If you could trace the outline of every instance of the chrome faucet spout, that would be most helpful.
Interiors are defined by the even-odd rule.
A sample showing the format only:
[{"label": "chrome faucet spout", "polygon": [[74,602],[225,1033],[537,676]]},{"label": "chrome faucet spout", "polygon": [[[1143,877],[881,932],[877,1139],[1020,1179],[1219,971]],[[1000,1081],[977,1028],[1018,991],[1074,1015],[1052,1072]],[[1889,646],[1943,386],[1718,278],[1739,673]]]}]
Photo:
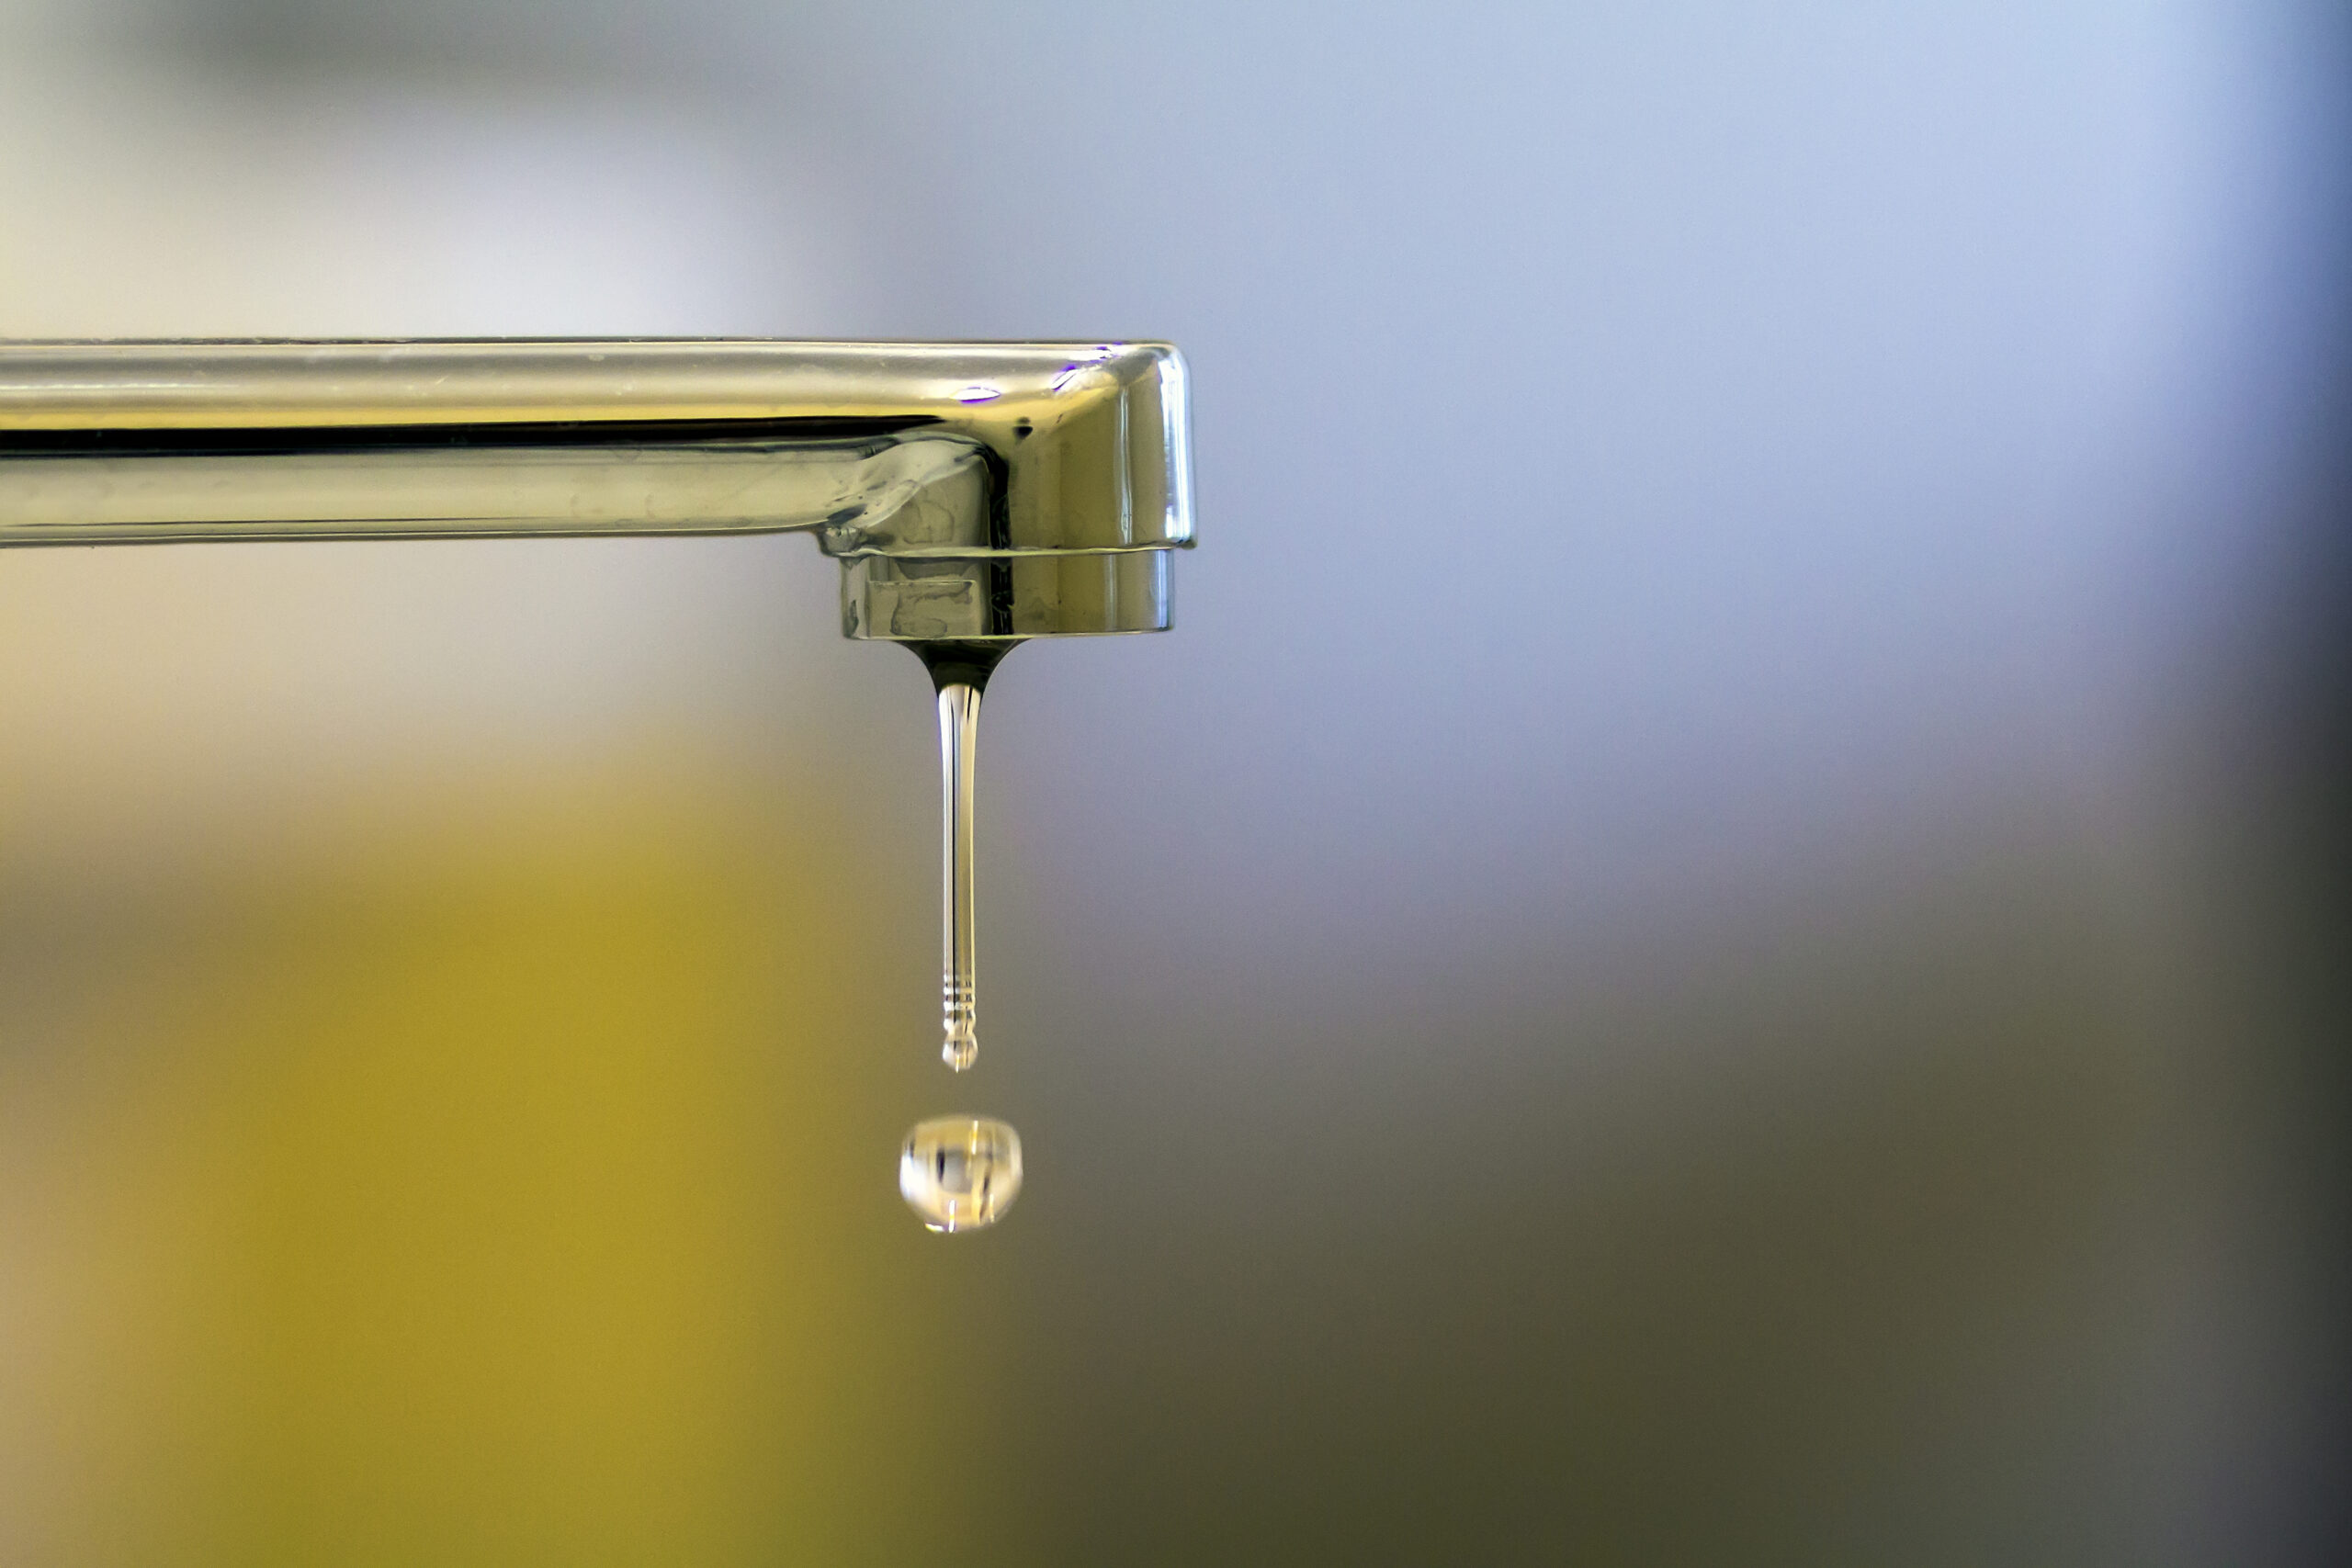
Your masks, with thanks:
[{"label": "chrome faucet spout", "polygon": [[1002,647],[1034,637],[1160,630],[1170,623],[1169,553],[1192,543],[1184,368],[1173,348],[1159,344],[816,344],[752,340],[614,341],[101,343],[0,343],[0,547],[210,541],[808,532],[842,564],[845,634],[942,648]]}]

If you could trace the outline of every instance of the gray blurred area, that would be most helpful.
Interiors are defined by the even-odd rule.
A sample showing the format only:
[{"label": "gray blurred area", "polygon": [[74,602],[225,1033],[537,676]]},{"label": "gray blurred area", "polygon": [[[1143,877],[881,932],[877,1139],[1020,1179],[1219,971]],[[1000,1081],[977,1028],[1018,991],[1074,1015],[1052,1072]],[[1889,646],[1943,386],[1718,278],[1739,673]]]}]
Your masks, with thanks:
[{"label": "gray blurred area", "polygon": [[[967,1562],[2321,1563],[2344,1560],[2347,1449],[2345,747],[2352,27],[2320,4],[1091,6],[268,0],[0,6],[0,334],[622,333],[1172,339],[1193,367],[1202,547],[1180,562],[1174,634],[1023,650],[992,686],[983,733],[984,1065],[969,1084],[903,1079],[1017,1123],[1030,1170],[1018,1213],[901,1266],[993,1393],[908,1414],[968,1458],[971,1495],[876,1471]],[[887,891],[876,944],[839,954],[918,1066],[932,1036],[929,713],[914,662],[833,638],[829,570],[797,540],[24,553],[0,562],[0,908],[19,974],[62,964],[25,934],[57,887],[93,911],[74,974],[130,963],[114,910],[212,875],[365,779],[601,766],[667,747],[806,800]],[[811,1546],[789,1517],[668,1561],[882,1561],[909,1525]],[[891,1126],[947,1105],[865,1101],[885,1190]],[[379,1562],[363,1541],[311,1540],[309,1561]]]}]

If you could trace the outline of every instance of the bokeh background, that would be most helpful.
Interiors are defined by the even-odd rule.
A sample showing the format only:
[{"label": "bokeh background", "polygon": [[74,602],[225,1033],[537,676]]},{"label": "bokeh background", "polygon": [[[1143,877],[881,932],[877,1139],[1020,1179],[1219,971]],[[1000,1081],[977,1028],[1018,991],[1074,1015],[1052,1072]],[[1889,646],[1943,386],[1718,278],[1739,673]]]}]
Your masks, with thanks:
[{"label": "bokeh background", "polygon": [[[2347,1555],[2346,744],[2352,17],[2286,0],[1466,5],[713,0],[6,0],[0,4],[0,335],[732,334],[1174,339],[1193,365],[1202,548],[1181,562],[1174,635],[1023,650],[992,689],[983,736],[984,1061],[964,1082],[935,1066],[935,777],[927,683],[914,660],[834,636],[832,570],[797,538],[41,551],[0,558],[0,1560],[11,1563],[2305,1563]],[[998,1232],[928,1236],[892,1190],[899,1130],[956,1108],[1007,1115],[1027,1141],[1029,1190]]]}]

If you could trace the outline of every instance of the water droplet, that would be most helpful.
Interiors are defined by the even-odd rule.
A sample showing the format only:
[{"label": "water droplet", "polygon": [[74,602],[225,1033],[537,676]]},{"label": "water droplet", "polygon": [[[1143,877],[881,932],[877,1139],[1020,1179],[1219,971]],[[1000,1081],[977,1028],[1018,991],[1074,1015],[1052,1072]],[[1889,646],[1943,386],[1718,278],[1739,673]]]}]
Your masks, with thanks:
[{"label": "water droplet", "polygon": [[928,1118],[910,1130],[904,1141],[899,1168],[901,1194],[931,1230],[950,1233],[989,1226],[1014,1202],[1023,1180],[1021,1145],[1015,1129],[1000,1121],[965,1116]]}]

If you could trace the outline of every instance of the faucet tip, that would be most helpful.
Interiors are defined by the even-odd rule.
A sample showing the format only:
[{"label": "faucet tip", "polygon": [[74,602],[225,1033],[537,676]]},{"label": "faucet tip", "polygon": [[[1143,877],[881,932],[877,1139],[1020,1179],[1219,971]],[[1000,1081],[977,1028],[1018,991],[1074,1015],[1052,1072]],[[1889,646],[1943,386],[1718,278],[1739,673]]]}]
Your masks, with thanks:
[{"label": "faucet tip", "polygon": [[1018,642],[944,641],[912,642],[909,645],[925,663],[937,691],[955,684],[967,685],[977,691],[983,690],[990,673]]}]

